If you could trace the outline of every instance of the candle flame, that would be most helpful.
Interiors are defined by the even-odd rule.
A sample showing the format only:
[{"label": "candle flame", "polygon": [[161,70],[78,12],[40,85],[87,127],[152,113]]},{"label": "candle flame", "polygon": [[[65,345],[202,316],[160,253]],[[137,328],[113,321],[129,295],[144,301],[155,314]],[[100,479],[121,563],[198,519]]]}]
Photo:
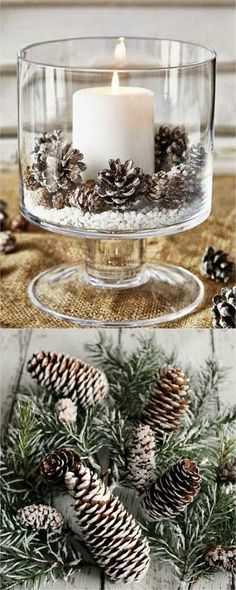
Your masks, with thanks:
[{"label": "candle flame", "polygon": [[116,62],[120,65],[122,65],[126,60],[127,55],[126,50],[125,41],[124,37],[120,37],[115,48],[114,55]]},{"label": "candle flame", "polygon": [[117,71],[114,71],[112,79],[111,87],[112,91],[112,93],[117,94],[119,91],[119,86],[120,88],[119,81],[119,76]]}]

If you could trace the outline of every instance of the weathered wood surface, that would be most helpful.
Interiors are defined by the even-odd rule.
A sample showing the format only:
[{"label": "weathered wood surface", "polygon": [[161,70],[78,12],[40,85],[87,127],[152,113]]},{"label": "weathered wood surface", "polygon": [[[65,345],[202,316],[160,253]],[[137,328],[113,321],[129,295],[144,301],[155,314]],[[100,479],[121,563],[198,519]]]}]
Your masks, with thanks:
[{"label": "weathered wood surface", "polygon": [[[85,345],[92,342],[97,336],[97,330],[81,330],[55,329],[53,330],[2,330],[1,337],[2,364],[1,388],[2,424],[6,424],[10,415],[16,389],[20,385],[29,384],[29,377],[25,369],[25,363],[32,353],[40,349],[66,352],[74,356],[78,356],[86,359]],[[233,331],[189,330],[160,330],[155,330],[155,340],[169,352],[173,350],[177,351],[179,360],[185,365],[191,364],[195,367],[202,365],[207,357],[214,352],[220,360],[223,366],[229,367],[228,376],[228,383],[221,388],[220,395],[220,403],[228,407],[235,402],[235,378],[234,357],[236,345]],[[121,583],[114,585],[105,580],[96,567],[89,567],[81,573],[77,575],[68,583],[57,581],[55,587],[48,583],[44,590],[111,590],[115,588],[119,590],[166,590],[177,590],[179,586],[169,568],[163,564],[154,561],[145,580],[138,584],[125,585]],[[211,581],[198,581],[191,590],[231,590],[230,579],[225,575],[219,574]],[[121,344],[127,351],[135,348],[138,331],[124,330],[106,330],[106,333],[111,334],[116,342]],[[134,495],[127,492],[125,502],[131,511],[135,513],[135,502]],[[152,330],[146,330],[142,333],[151,334]]]}]

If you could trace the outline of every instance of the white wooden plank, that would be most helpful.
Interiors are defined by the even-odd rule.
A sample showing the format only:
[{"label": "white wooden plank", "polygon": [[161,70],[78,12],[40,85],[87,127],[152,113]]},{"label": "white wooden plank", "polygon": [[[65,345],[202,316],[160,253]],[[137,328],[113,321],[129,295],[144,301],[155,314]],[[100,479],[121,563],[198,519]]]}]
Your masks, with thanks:
[{"label": "white wooden plank", "polygon": [[236,403],[236,365],[235,361],[236,357],[236,342],[234,332],[234,330],[213,330],[213,343],[216,356],[220,360],[222,367],[227,368],[227,380],[220,388],[220,402],[222,406],[226,407],[230,407]]},{"label": "white wooden plank", "polygon": [[[192,0],[67,0],[67,5],[71,6],[76,5],[100,5],[100,4],[108,6],[116,5],[120,6],[124,5],[137,6],[157,6],[165,4],[165,5],[177,7],[182,6],[187,6],[192,4]],[[234,6],[233,0],[198,0],[198,5],[204,7],[209,6],[213,8],[216,7],[230,7]],[[2,0],[2,6],[26,6],[31,7],[38,3],[38,0]],[[41,5],[52,5],[56,4],[58,5],[63,4],[66,0],[41,0]]]},{"label": "white wooden plank", "polygon": [[[101,6],[95,8],[91,6],[63,5],[44,6],[37,2],[33,9],[23,6],[2,6],[2,54],[1,59],[3,63],[13,63],[18,49],[28,44],[55,38],[79,36],[103,36],[112,35],[160,37],[175,38],[200,43],[207,46],[212,45],[216,49],[219,61],[230,61],[235,59],[234,36],[234,7],[215,7],[213,12],[209,6],[204,8],[193,3],[189,6],[176,8],[173,15],[172,6],[140,7],[136,6],[135,11],[132,6],[113,7]],[[35,27],[37,22],[37,36]]]},{"label": "white wooden plank", "polygon": [[229,574],[220,573],[215,575],[212,579],[207,581],[205,580],[200,580],[194,583],[193,589],[188,589],[191,590],[233,590],[233,588],[231,584],[231,578],[230,574]]},{"label": "white wooden plank", "polygon": [[16,389],[20,381],[21,375],[25,360],[29,343],[30,335],[30,330],[23,330],[8,329],[4,330],[1,330],[1,383],[0,394],[1,416],[1,423],[6,426],[15,396]]},{"label": "white wooden plank", "polygon": [[[155,330],[149,329],[142,330],[142,336],[146,334],[150,336],[154,334],[156,343],[162,347],[169,354],[174,351],[177,355],[181,363],[185,366],[192,365],[193,367],[197,367],[204,363],[205,359],[211,354],[211,341],[210,330],[196,329],[183,329],[179,330],[173,329],[167,330],[163,328]],[[137,345],[137,336],[139,335],[139,331],[122,329],[121,335],[122,333],[121,343],[125,350],[131,351],[135,349]]]}]

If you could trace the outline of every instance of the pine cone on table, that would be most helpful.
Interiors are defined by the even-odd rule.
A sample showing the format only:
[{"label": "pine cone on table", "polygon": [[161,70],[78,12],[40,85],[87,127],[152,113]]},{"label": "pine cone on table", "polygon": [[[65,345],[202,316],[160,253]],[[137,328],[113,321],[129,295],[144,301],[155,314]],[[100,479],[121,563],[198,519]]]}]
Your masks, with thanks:
[{"label": "pine cone on table", "polygon": [[76,423],[77,419],[77,404],[70,399],[64,398],[60,399],[59,399],[55,406],[55,412],[57,416],[58,421],[62,424],[66,426],[71,426]]},{"label": "pine cone on table", "polygon": [[[141,529],[132,516],[126,510],[118,498],[113,496],[110,491],[99,478],[97,474],[92,472],[82,461],[78,461],[78,456],[76,455],[72,468],[65,461],[64,476],[64,482],[68,491],[75,499],[75,510],[78,516],[80,528],[85,542],[95,560],[111,580],[127,582],[140,581],[145,575],[150,564],[149,546],[147,541],[142,535]],[[46,456],[42,463],[42,472],[47,482],[51,483],[53,469],[56,479],[58,471],[62,472],[61,457],[64,452],[65,456],[68,451],[61,449]],[[47,470],[50,463],[51,471]],[[59,453],[58,461],[55,459]],[[47,477],[50,472],[50,478]]]},{"label": "pine cone on table", "polygon": [[155,134],[155,171],[157,172],[161,170],[169,171],[172,167],[178,165],[183,161],[187,147],[188,139],[184,127],[177,126],[173,128],[167,125],[161,125]]},{"label": "pine cone on table", "polygon": [[228,260],[228,254],[221,250],[214,250],[214,247],[209,246],[206,251],[203,257],[202,262],[202,270],[203,274],[218,282],[219,281],[226,283],[228,282],[231,276],[234,266],[232,262]]},{"label": "pine cone on table", "polygon": [[0,252],[4,252],[2,253],[7,254],[14,252],[16,249],[16,239],[14,235],[13,235],[11,231],[4,231],[0,232]]},{"label": "pine cone on table", "polygon": [[29,224],[27,220],[20,214],[11,219],[11,225],[10,223],[11,229],[11,230],[17,232],[26,231]]},{"label": "pine cone on table", "polygon": [[187,505],[191,502],[198,493],[200,488],[201,479],[196,463],[187,459],[182,459],[175,464],[151,485],[143,499],[141,505],[143,513],[147,520],[154,521],[166,518],[173,518],[178,514],[185,509]]},{"label": "pine cone on table", "polygon": [[83,408],[88,408],[102,401],[108,391],[108,383],[105,374],[98,369],[78,359],[71,358],[62,354],[57,354],[53,352],[46,353],[42,351],[34,354],[27,364],[27,369],[33,378],[57,399],[60,398],[69,398],[73,401],[77,401]]},{"label": "pine cone on table", "polygon": [[7,210],[7,204],[4,200],[0,199],[0,231],[4,231],[6,227],[6,222],[8,217]]},{"label": "pine cone on table", "polygon": [[226,328],[231,329],[236,327],[236,286],[230,289],[228,288],[222,288],[220,294],[215,295],[212,300],[213,304],[211,312],[213,319],[213,328]]},{"label": "pine cone on table", "polygon": [[62,528],[64,520],[62,514],[55,509],[51,506],[41,504],[37,505],[33,504],[20,509],[17,514],[20,521],[23,526],[30,527],[35,530],[40,530],[42,529],[50,531],[59,530]]},{"label": "pine cone on table", "polygon": [[145,491],[155,477],[155,437],[150,427],[146,425],[139,424],[133,431],[127,459],[127,482],[141,494]]},{"label": "pine cone on table", "polygon": [[75,192],[70,196],[70,205],[75,207],[79,207],[85,212],[89,211],[90,212],[96,213],[100,212],[104,210],[106,205],[103,200],[97,193],[96,188],[96,182],[93,180],[89,180],[81,186],[77,188]]},{"label": "pine cone on table", "polygon": [[145,424],[149,425],[155,434],[156,438],[161,442],[169,435],[179,430],[183,416],[187,410],[188,404],[188,392],[189,388],[188,383],[189,381],[183,372],[178,368],[168,367],[163,367],[155,376],[150,390],[150,394],[143,411],[142,420]]},{"label": "pine cone on table", "polygon": [[236,573],[236,547],[233,546],[223,547],[220,545],[216,545],[208,548],[205,554],[205,560],[210,567],[220,569],[234,573]]},{"label": "pine cone on table", "polygon": [[97,193],[102,200],[107,204],[115,208],[124,209],[130,207],[141,197],[146,194],[147,186],[146,178],[143,172],[140,168],[135,167],[132,160],[127,160],[123,165],[119,159],[113,160],[112,158],[109,162],[110,168],[104,170],[98,174]]}]

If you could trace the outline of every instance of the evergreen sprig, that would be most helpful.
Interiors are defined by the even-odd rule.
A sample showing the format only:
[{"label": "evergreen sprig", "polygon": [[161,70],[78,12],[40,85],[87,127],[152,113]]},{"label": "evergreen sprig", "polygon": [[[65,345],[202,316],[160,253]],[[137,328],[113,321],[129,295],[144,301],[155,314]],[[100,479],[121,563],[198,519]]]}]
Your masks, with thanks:
[{"label": "evergreen sprig", "polygon": [[[88,347],[89,359],[106,373],[109,383],[109,395],[104,405],[86,411],[78,407],[76,424],[68,426],[59,423],[54,410],[55,403],[51,395],[39,387],[22,388],[17,394],[13,415],[3,442],[2,461],[0,471],[2,503],[2,588],[9,589],[19,585],[32,589],[37,588],[44,577],[51,580],[61,577],[66,578],[79,567],[83,567],[83,562],[77,559],[77,537],[66,525],[60,538],[55,534],[43,533],[23,529],[16,517],[18,509],[31,503],[54,504],[54,496],[43,483],[39,471],[40,462],[45,453],[63,447],[74,449],[96,469],[109,485],[117,486],[116,494],[122,493],[122,485],[129,485],[125,479],[126,471],[127,451],[132,431],[141,419],[143,406],[147,398],[154,375],[162,365],[179,364],[175,355],[169,355],[150,338],[139,338],[134,352],[128,353],[120,347],[114,346],[113,341],[102,334],[96,342]],[[220,411],[218,407],[218,397],[221,384],[227,375],[214,357],[206,360],[206,364],[197,371],[186,370],[190,380],[189,406],[180,432],[166,438],[163,444],[156,443],[156,467],[157,477],[181,458],[186,457],[198,463],[203,480],[200,493],[191,505],[173,521],[148,526],[143,524],[153,553],[171,564],[179,581],[189,584],[201,576],[210,576],[212,572],[205,562],[204,552],[209,544],[218,542],[223,545],[232,544],[233,518],[234,514],[232,485],[222,485],[218,475],[223,465],[231,460],[235,452],[232,434],[236,416],[235,409]]]}]

